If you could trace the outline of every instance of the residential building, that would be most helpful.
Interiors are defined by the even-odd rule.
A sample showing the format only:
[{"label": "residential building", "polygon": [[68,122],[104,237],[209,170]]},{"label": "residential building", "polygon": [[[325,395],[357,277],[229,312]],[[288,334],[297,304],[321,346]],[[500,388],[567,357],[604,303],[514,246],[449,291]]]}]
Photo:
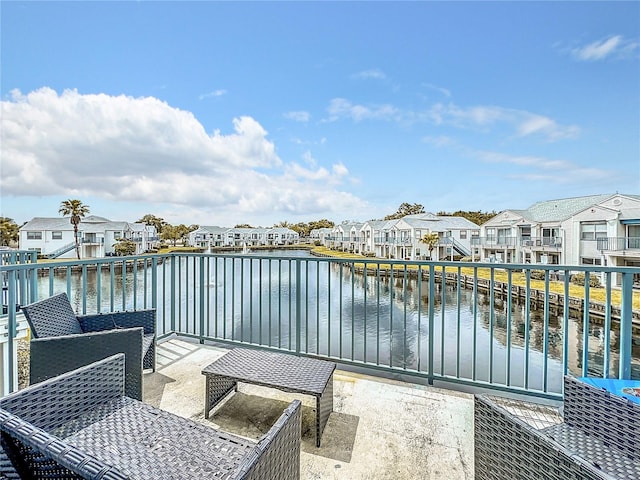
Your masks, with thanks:
[{"label": "residential building", "polygon": [[190,233],[188,239],[190,245],[205,248],[225,247],[238,248],[249,248],[253,246],[275,246],[290,245],[299,243],[299,234],[291,229],[282,227],[264,228],[237,228],[210,226],[201,226],[200,228]]},{"label": "residential building", "polygon": [[497,262],[577,265],[640,266],[640,195],[626,195],[617,193],[560,199],[539,202],[524,210],[504,210],[481,226],[480,237],[475,240],[482,261]]},{"label": "residential building", "polygon": [[[116,245],[119,239],[123,238],[133,241],[136,245],[136,254],[140,254],[157,247],[159,240],[154,226],[138,223],[131,223],[124,221],[112,221],[103,217],[92,215],[83,218],[78,226],[78,236],[81,258],[98,258],[114,254]],[[52,218],[42,217],[36,217],[19,228],[20,249],[37,251],[41,256],[52,258],[72,258],[76,257],[74,227],[70,222],[69,217]]]},{"label": "residential building", "polygon": [[[411,260],[427,259],[440,260],[472,256],[471,238],[479,236],[479,226],[463,217],[441,216],[428,213],[410,215],[392,220],[370,220],[363,223],[348,222],[335,226],[330,237],[325,238],[325,245],[331,248],[371,255],[381,258],[391,258]],[[425,235],[433,232],[438,233],[439,241],[433,251],[429,252],[427,245],[420,241]]]}]

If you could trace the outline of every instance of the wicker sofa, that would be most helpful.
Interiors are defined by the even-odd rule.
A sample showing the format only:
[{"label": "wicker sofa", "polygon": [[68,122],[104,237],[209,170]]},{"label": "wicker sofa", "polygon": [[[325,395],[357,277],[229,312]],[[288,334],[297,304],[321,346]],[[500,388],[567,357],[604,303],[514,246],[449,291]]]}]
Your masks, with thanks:
[{"label": "wicker sofa", "polygon": [[243,479],[299,479],[300,473],[301,402],[295,399],[262,439],[255,442],[223,432],[201,423],[177,416],[124,396],[124,354],[119,354],[29,387],[0,399],[0,429],[3,448],[20,478],[145,479],[201,479],[208,478]]},{"label": "wicker sofa", "polygon": [[564,400],[562,410],[537,404],[486,395],[476,395],[474,412],[475,470],[476,477],[484,480],[553,480],[640,479],[640,404],[613,395],[569,376],[564,377]]},{"label": "wicker sofa", "polygon": [[22,307],[22,310],[29,324],[32,338],[30,344],[30,383],[36,383],[112,355],[118,353],[124,353],[126,361],[126,374],[125,395],[135,399],[142,400],[142,370],[149,369],[155,371],[156,329],[156,310],[151,309],[76,316],[65,292]]}]

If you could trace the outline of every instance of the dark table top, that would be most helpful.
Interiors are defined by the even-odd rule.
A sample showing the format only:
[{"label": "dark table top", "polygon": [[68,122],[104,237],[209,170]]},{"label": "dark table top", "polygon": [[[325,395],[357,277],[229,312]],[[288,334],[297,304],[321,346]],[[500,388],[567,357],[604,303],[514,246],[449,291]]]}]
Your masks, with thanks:
[{"label": "dark table top", "polygon": [[291,354],[251,349],[237,348],[230,351],[203,369],[201,374],[210,375],[219,375],[254,384],[270,386],[281,389],[317,395],[322,394],[336,367],[335,363],[327,361],[298,356]]}]

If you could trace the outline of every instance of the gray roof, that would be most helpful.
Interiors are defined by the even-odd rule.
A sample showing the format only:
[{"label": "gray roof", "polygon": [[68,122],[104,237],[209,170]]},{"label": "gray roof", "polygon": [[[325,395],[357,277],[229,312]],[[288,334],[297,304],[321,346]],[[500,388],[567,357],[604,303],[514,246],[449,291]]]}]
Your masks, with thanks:
[{"label": "gray roof", "polygon": [[[125,221],[111,221],[103,217],[91,216],[82,219],[77,229],[82,232],[99,233],[106,231],[124,231],[130,229],[131,224]],[[66,231],[73,230],[73,226],[70,222],[70,217],[35,217],[20,228],[21,231]]]},{"label": "gray roof", "polygon": [[[600,194],[596,195],[551,200],[535,203],[526,210],[509,210],[535,222],[542,222],[563,221],[571,217],[592,206],[600,204],[617,194]],[[640,200],[640,195],[622,195],[631,198]]]}]

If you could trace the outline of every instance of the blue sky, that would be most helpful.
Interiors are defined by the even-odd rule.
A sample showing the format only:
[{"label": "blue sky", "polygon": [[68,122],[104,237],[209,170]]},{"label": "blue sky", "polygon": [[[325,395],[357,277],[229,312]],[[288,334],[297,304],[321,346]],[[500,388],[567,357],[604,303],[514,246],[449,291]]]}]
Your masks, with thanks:
[{"label": "blue sky", "polygon": [[91,207],[91,214],[133,222],[149,212],[173,223],[231,226],[240,223],[262,226],[328,219],[333,221],[378,219],[396,211],[402,202],[422,204],[427,211],[523,209],[538,201],[604,193],[640,194],[640,2],[366,2],[89,2],[1,2],[1,20],[2,182],[0,214],[22,223],[36,216],[57,217],[60,201],[76,197]]}]

